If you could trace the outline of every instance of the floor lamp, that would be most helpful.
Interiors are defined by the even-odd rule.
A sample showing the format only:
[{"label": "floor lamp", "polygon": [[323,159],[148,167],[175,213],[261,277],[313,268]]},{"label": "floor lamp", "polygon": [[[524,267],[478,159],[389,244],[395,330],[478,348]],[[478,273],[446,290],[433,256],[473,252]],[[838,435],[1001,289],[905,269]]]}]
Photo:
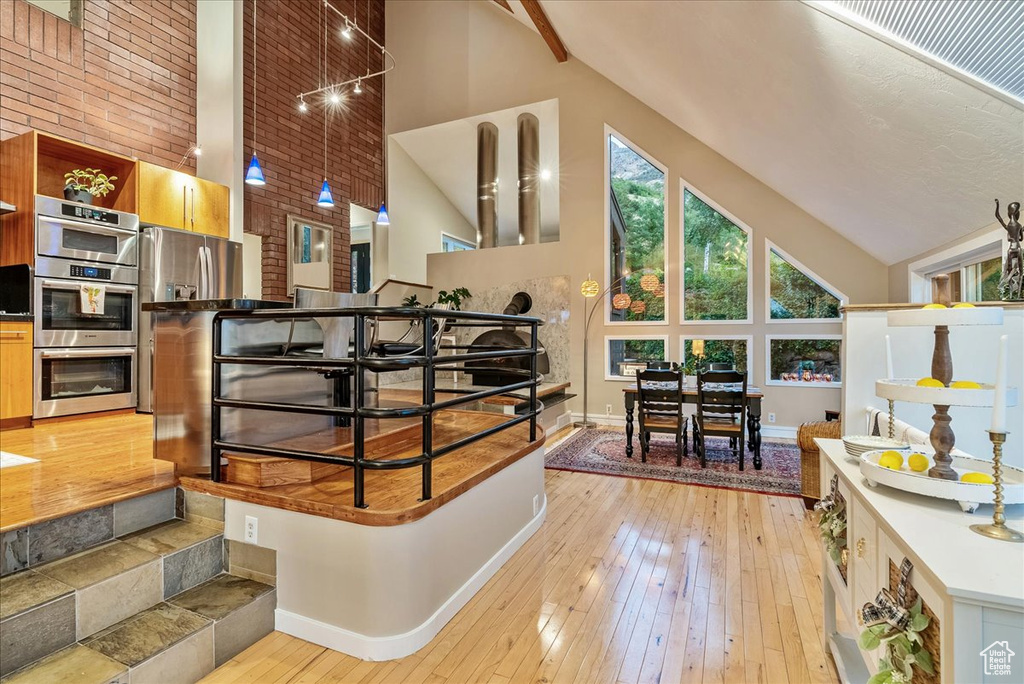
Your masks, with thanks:
[{"label": "floor lamp", "polygon": [[[588,421],[588,349],[589,329],[592,318],[599,304],[610,291],[625,280],[629,274],[627,273],[621,277],[617,279],[601,293],[599,283],[589,277],[581,284],[581,294],[586,298],[584,304],[585,321],[584,334],[584,351],[583,360],[584,364],[583,377],[583,420],[574,423],[574,427],[587,428],[596,427],[596,423]],[[621,310],[629,307],[631,302],[630,296],[624,292],[614,295],[612,303],[613,308]],[[586,299],[594,299],[594,302],[588,314],[586,309]]]}]

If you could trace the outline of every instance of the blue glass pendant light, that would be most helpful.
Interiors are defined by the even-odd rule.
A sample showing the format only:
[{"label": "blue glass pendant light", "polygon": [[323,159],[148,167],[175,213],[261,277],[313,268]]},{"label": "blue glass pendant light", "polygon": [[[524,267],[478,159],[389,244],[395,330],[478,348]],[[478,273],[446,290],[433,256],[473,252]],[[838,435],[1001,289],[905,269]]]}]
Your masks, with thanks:
[{"label": "blue glass pendant light", "polygon": [[318,206],[325,208],[329,208],[334,207],[334,203],[331,189],[325,177],[317,202]]},{"label": "blue glass pendant light", "polygon": [[386,226],[390,224],[389,216],[386,207],[384,203],[382,203],[379,209],[376,221],[376,225],[382,225]]},{"label": "blue glass pendant light", "polygon": [[254,152],[247,170],[245,178],[245,183],[251,185],[262,186],[266,184],[265,177],[256,154]]}]

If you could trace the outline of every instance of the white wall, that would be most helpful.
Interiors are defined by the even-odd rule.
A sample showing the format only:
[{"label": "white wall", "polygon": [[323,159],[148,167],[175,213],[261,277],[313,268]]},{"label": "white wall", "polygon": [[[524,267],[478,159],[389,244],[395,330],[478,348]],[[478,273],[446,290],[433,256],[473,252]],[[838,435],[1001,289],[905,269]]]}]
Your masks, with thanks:
[{"label": "white wall", "polygon": [[[388,254],[387,273],[392,277],[416,283],[426,283],[426,254],[441,251],[442,232],[476,243],[476,231],[433,182],[396,141],[388,139],[388,206],[390,222],[388,229]],[[374,283],[380,282],[385,275],[374,268]]]}]

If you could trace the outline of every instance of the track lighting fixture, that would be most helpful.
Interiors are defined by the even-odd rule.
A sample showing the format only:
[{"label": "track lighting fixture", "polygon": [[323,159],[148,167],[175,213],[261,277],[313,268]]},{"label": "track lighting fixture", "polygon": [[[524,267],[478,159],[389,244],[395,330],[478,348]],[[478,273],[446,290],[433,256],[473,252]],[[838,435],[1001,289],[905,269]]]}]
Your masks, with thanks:
[{"label": "track lighting fixture", "polygon": [[363,92],[361,86],[361,79],[357,79],[353,92],[358,95],[362,93]]},{"label": "track lighting fixture", "polygon": [[347,40],[351,40],[353,35],[353,27],[350,21],[346,17],[345,22],[345,27],[341,33],[342,37]]},{"label": "track lighting fixture", "polygon": [[305,113],[308,111],[308,107],[304,99],[300,99],[300,104],[299,102],[298,108],[301,113]]}]

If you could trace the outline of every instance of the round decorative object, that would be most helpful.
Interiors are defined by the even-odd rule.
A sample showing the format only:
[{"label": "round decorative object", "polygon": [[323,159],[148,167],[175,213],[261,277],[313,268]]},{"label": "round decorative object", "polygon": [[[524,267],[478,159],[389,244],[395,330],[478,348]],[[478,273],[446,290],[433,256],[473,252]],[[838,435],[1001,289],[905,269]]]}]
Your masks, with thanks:
[{"label": "round decorative object", "polygon": [[644,301],[640,300],[634,300],[630,306],[630,310],[635,314],[643,314],[646,310],[646,305]]},{"label": "round decorative object", "polygon": [[652,292],[656,297],[660,298],[664,298],[665,294],[665,288],[663,284],[659,282],[655,288]]},{"label": "round decorative object", "polygon": [[640,285],[643,290],[649,292],[653,292],[657,288],[660,283],[659,278],[653,274],[645,274],[640,280]]},{"label": "round decorative object", "polygon": [[581,294],[585,297],[590,298],[595,297],[599,294],[600,286],[597,280],[588,279],[583,282],[581,286]]},{"label": "round decorative object", "polygon": [[624,293],[619,293],[614,296],[612,300],[612,308],[619,310],[629,308],[632,300],[628,294]]}]

